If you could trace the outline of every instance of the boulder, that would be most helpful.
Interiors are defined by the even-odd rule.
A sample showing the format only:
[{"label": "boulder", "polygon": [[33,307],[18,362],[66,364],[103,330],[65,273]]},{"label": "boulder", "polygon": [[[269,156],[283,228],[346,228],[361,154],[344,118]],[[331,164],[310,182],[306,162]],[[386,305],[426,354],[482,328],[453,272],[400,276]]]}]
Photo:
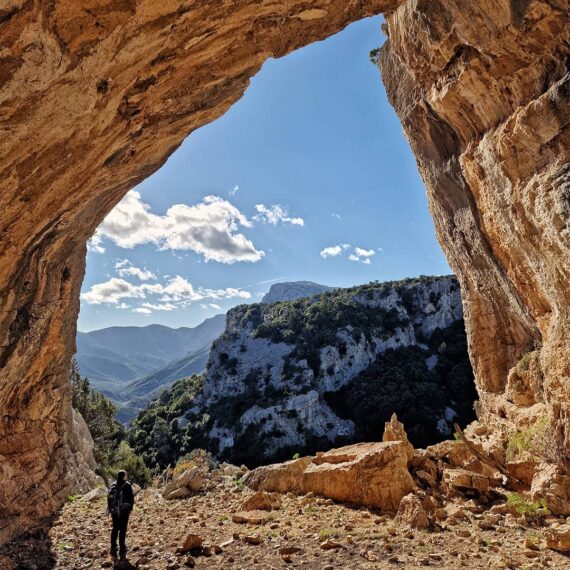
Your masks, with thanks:
[{"label": "boulder", "polygon": [[199,491],[203,485],[203,479],[202,475],[197,467],[185,470],[183,473],[177,476],[169,483],[165,487],[162,493],[163,497],[168,500],[188,497],[194,492]]},{"label": "boulder", "polygon": [[429,525],[429,521],[421,500],[417,495],[411,493],[402,498],[398,509],[397,516],[398,521],[412,528],[423,529],[427,528]]},{"label": "boulder", "polygon": [[179,550],[184,553],[194,549],[201,548],[203,544],[203,539],[200,535],[189,533],[184,540],[183,544]]},{"label": "boulder", "polygon": [[81,501],[91,503],[96,501],[107,496],[107,489],[100,487],[96,487],[81,497]]},{"label": "boulder", "polygon": [[168,500],[170,500],[186,498],[192,495],[192,491],[186,487],[181,487],[167,494],[163,493],[163,497]]},{"label": "boulder", "polygon": [[268,493],[264,491],[259,491],[244,501],[242,505],[242,510],[247,511],[262,510],[269,511],[280,508],[282,503],[281,499],[276,493]]},{"label": "boulder", "polygon": [[406,442],[399,440],[377,443],[362,443],[331,450],[327,452],[282,463],[260,467],[246,474],[244,481],[251,489],[284,493],[291,492],[302,495],[311,492],[341,502],[349,502],[378,508],[390,512],[396,512],[402,498],[414,490],[415,486],[407,467],[408,459],[408,448]]},{"label": "boulder", "polygon": [[408,464],[410,463],[414,455],[414,448],[408,439],[403,423],[399,422],[395,413],[391,417],[389,422],[385,422],[385,427],[382,442],[395,441],[400,441],[404,443],[408,460]]},{"label": "boulder", "polygon": [[536,461],[529,458],[527,459],[517,459],[517,460],[508,462],[507,467],[509,475],[524,484],[530,486],[533,480],[537,465]]},{"label": "boulder", "polygon": [[570,476],[564,473],[560,466],[545,463],[537,467],[535,475],[532,481],[531,490],[531,496],[532,500],[543,500],[545,505],[553,515],[564,516],[570,515]]},{"label": "boulder", "polygon": [[461,491],[470,490],[476,490],[482,492],[487,492],[489,489],[489,479],[483,475],[463,469],[444,469],[443,474],[443,482],[448,485],[448,486]]},{"label": "boulder", "polygon": [[546,546],[551,549],[566,553],[570,553],[570,524],[566,524],[550,528],[545,532]]}]

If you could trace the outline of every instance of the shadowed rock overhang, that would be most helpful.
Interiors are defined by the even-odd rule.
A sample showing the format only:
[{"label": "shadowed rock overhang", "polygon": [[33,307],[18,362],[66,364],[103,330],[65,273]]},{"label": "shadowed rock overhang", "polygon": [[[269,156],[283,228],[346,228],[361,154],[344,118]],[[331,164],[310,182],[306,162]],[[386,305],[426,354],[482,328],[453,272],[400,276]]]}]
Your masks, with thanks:
[{"label": "shadowed rock overhang", "polygon": [[[85,242],[105,216],[129,189],[158,169],[191,131],[216,119],[243,95],[249,81],[268,57],[277,57],[339,31],[353,21],[384,12],[388,38],[380,53],[379,63],[388,95],[399,116],[425,182],[439,240],[461,282],[470,349],[480,398],[480,413],[497,422],[517,422],[521,403],[543,406],[557,428],[564,454],[570,450],[570,349],[568,345],[570,288],[569,201],[569,6],[566,0],[405,0],[288,0],[283,2],[236,0],[53,0],[46,2],[7,0],[0,10],[0,392],[0,544],[55,510],[76,485],[82,457],[70,435],[71,417],[67,370],[74,348],[80,289],[85,265]],[[532,377],[516,384],[526,398],[510,398],[513,366],[532,350]]]}]

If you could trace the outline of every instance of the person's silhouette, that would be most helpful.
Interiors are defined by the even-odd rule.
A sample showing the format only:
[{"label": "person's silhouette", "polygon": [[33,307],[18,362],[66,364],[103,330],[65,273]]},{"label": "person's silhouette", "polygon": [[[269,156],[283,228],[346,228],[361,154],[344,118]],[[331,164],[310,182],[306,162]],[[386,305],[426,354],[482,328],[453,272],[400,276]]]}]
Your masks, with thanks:
[{"label": "person's silhouette", "polygon": [[108,493],[108,513],[112,518],[111,544],[110,553],[113,558],[117,559],[117,537],[119,541],[119,554],[122,560],[125,558],[127,553],[126,540],[127,529],[129,517],[134,505],[134,496],[131,484],[127,480],[126,471],[120,470],[117,475],[117,480],[110,487]]}]

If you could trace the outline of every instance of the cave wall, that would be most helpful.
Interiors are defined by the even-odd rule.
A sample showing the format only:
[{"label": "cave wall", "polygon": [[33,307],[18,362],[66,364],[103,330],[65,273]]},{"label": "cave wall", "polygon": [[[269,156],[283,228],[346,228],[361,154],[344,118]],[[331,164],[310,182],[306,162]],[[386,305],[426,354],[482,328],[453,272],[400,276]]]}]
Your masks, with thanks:
[{"label": "cave wall", "polygon": [[504,396],[508,371],[526,352],[540,345],[541,395],[570,449],[570,430],[565,430],[570,406],[568,283],[570,268],[568,230],[570,182],[568,132],[568,2],[563,0],[310,0],[258,0],[7,0],[0,8],[0,395],[0,544],[55,510],[77,483],[66,369],[74,348],[80,289],[85,264],[85,243],[103,218],[129,189],[155,171],[193,130],[216,119],[243,95],[249,81],[265,61],[336,33],[353,21],[384,11],[389,38],[379,55],[383,80],[414,152],[426,186],[440,242],[462,283],[470,347],[484,416],[516,414]]}]

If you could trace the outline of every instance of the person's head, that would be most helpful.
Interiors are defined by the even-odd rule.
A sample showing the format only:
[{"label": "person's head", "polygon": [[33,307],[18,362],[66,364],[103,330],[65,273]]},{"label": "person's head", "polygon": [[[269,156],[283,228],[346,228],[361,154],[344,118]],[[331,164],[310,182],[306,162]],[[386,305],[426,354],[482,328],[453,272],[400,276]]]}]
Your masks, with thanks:
[{"label": "person's head", "polygon": [[119,470],[117,474],[117,482],[123,482],[126,480],[127,476],[126,471],[122,470]]}]

